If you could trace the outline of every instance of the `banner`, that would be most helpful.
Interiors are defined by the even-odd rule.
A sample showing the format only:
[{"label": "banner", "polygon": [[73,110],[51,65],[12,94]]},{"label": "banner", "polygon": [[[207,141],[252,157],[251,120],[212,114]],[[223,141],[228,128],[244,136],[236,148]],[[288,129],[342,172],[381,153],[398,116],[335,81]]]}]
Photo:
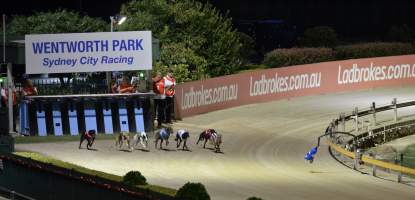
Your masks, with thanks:
[{"label": "banner", "polygon": [[107,32],[85,33],[49,34],[25,35],[26,74],[70,73],[81,72],[116,71],[147,70],[152,69],[152,40],[151,31],[134,31],[130,32]]},{"label": "banner", "polygon": [[405,56],[397,56],[359,59],[351,60],[327,62],[270,69],[244,73],[191,82],[180,84],[176,87],[175,104],[175,114],[178,119],[212,111],[248,104],[257,103],[302,96],[315,95],[355,90],[368,89],[376,87],[415,85],[415,55],[407,55]]}]

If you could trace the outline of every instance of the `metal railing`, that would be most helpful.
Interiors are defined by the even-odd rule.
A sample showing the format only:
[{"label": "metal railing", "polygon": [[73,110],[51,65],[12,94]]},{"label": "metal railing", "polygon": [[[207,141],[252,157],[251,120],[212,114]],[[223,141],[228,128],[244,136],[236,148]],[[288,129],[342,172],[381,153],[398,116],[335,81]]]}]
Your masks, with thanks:
[{"label": "metal railing", "polygon": [[33,85],[37,87],[39,95],[49,95],[80,94],[101,94],[108,93],[106,80],[93,81],[85,80],[75,80],[70,83],[61,83],[58,79],[54,80],[44,80],[41,79],[37,80],[33,80]]},{"label": "metal railing", "polygon": [[[408,121],[400,122],[393,124],[389,125],[385,125],[371,130],[370,129],[358,135],[357,134],[357,139],[356,148],[362,149],[366,149],[370,148],[375,147],[380,144],[382,144],[399,138],[415,134],[415,120],[410,120]],[[347,141],[351,149],[354,145],[352,140]]]},{"label": "metal railing", "polygon": [[[397,157],[394,162],[388,162],[376,159],[371,156],[363,155],[362,151],[404,136],[413,135],[415,132],[415,120],[399,121],[398,113],[398,109],[415,105],[415,101],[411,100],[400,103],[398,103],[395,97],[391,102],[391,104],[383,105],[377,108],[374,101],[370,107],[359,111],[357,107],[349,114],[341,113],[338,118],[332,120],[327,130],[332,133],[330,139],[328,141],[329,147],[340,155],[354,160],[353,167],[355,169],[362,164],[372,166],[372,174],[376,177],[376,169],[385,169],[389,172],[393,171],[398,173],[398,182],[401,182],[402,178],[402,174],[407,174],[415,176],[415,169],[403,166],[403,160],[405,156],[402,153],[399,161]],[[394,111],[393,123],[386,125],[382,125],[378,123],[376,114],[381,112],[390,111],[390,109]],[[355,133],[352,138],[337,135],[336,133],[338,130],[346,132],[346,124],[349,120],[354,123],[352,125],[353,129],[347,133]],[[371,116],[372,120],[362,120],[364,116]]]},{"label": "metal railing", "polygon": [[16,192],[2,187],[0,187],[0,196],[3,197],[7,198],[11,200],[35,200],[35,199],[22,194]]}]

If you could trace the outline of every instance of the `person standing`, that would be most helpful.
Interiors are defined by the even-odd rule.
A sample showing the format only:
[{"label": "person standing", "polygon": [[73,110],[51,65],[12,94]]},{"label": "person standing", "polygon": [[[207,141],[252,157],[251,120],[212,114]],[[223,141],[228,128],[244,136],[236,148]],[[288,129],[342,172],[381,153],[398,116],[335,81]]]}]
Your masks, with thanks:
[{"label": "person standing", "polygon": [[121,93],[133,93],[135,90],[135,88],[131,85],[127,76],[124,76],[120,85],[119,84],[118,92]]},{"label": "person standing", "polygon": [[115,80],[112,80],[111,83],[111,93],[118,93],[118,87],[119,87]]},{"label": "person standing", "polygon": [[[19,117],[20,127],[20,134],[24,135],[28,135],[31,132],[29,124],[30,119],[29,118],[29,112],[34,112],[34,105],[30,104],[30,100],[26,98],[22,98],[20,102],[19,108],[20,112],[19,113],[20,119]],[[38,91],[36,87],[33,85],[32,80],[28,79],[25,79],[23,84],[22,93],[23,97],[35,95],[38,95]]]},{"label": "person standing", "polygon": [[160,72],[157,72],[155,76],[155,77],[152,78],[153,86],[153,92],[155,93],[154,102],[155,111],[157,114],[157,128],[160,128],[164,119],[164,115],[165,93],[165,89],[164,80]]},{"label": "person standing", "polygon": [[173,75],[172,71],[169,71],[165,77],[162,79],[164,79],[165,89],[166,98],[165,101],[165,122],[168,123],[172,123],[171,121],[171,117],[173,109],[174,102],[175,88],[176,83],[174,78]]},{"label": "person standing", "polygon": [[35,87],[30,79],[26,79],[24,85],[24,86],[22,90],[23,96],[27,96],[36,95],[38,94],[38,91],[36,87]]},{"label": "person standing", "polygon": [[[13,112],[13,131],[16,132],[17,132],[16,126],[17,116],[18,109],[17,100],[17,96],[15,88],[13,88],[12,92]],[[9,92],[7,88],[3,87],[2,86],[1,93],[2,102],[1,102],[3,107],[8,107],[8,92]]]}]

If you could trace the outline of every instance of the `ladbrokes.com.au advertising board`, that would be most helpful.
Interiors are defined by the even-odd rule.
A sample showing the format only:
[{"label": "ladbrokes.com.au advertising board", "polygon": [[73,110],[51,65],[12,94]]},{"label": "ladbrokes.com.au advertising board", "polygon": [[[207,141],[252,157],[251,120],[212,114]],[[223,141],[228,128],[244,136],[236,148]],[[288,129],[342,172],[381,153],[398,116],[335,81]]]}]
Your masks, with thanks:
[{"label": "ladbrokes.com.au advertising board", "polygon": [[399,56],[338,61],[278,68],[234,75],[226,76],[200,81],[190,82],[178,85],[176,89],[176,117],[181,118],[203,113],[247,104],[263,102],[288,98],[292,97],[322,94],[379,87],[415,84],[415,55],[408,55],[406,56]]}]

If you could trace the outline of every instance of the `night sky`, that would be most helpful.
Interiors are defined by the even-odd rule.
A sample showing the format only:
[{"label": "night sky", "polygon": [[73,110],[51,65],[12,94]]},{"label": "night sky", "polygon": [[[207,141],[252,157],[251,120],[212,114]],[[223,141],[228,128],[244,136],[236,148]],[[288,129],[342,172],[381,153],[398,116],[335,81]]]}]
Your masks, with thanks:
[{"label": "night sky", "polygon": [[[299,36],[305,28],[320,25],[327,25],[333,27],[341,37],[359,40],[375,40],[382,39],[388,29],[394,25],[398,25],[407,24],[415,29],[415,0],[302,0],[241,0],[237,1],[223,0],[210,0],[209,2],[215,6],[223,13],[229,12],[229,16],[232,17],[236,28],[242,31],[247,32],[246,22],[255,23],[251,20],[282,20],[284,25],[288,29],[294,30]],[[1,13],[6,13],[7,15],[20,14],[30,14],[36,11],[40,11],[55,10],[59,8],[64,8],[77,11],[92,16],[99,17],[109,21],[109,16],[116,14],[119,10],[122,3],[127,2],[126,0],[89,1],[85,0],[15,0],[11,1],[7,1],[8,6],[1,5]],[[264,34],[268,29],[259,33]]]}]

